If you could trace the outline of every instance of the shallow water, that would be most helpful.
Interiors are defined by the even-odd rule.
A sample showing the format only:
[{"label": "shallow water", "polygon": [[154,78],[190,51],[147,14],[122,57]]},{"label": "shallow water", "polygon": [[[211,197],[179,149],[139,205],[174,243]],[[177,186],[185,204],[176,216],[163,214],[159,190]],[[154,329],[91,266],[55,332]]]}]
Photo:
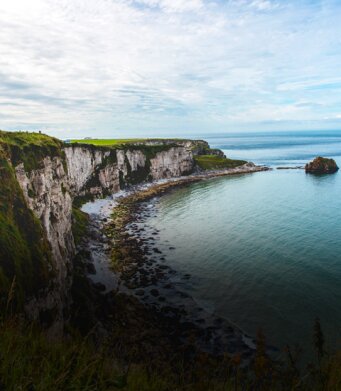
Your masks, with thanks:
[{"label": "shallow water", "polygon": [[[270,343],[280,347],[287,343],[299,343],[307,350],[311,344],[314,317],[319,316],[329,344],[341,346],[341,204],[339,199],[341,192],[341,172],[333,175],[318,176],[306,175],[304,170],[274,170],[253,174],[212,179],[175,190],[159,199],[155,204],[157,213],[148,219],[148,224],[160,230],[158,246],[166,256],[167,263],[180,272],[191,274],[191,279],[180,287],[208,310],[226,318],[235,323],[249,334],[254,335],[261,326]],[[303,135],[281,134],[274,137],[255,135],[207,139],[212,146],[223,148],[231,158],[241,158],[272,166],[302,164],[317,155],[333,156],[341,167],[341,133],[317,133],[310,137]]]}]

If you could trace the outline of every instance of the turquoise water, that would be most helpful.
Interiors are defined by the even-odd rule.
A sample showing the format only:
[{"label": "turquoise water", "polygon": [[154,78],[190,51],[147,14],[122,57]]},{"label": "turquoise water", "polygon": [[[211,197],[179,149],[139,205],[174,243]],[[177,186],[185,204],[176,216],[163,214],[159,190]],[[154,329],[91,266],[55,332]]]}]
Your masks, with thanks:
[{"label": "turquoise water", "polygon": [[[179,282],[181,289],[192,295],[195,300],[209,310],[232,321],[250,335],[254,335],[262,327],[269,342],[279,347],[289,344],[300,343],[306,350],[310,344],[314,317],[320,317],[328,344],[341,347],[341,174],[318,176],[308,175],[302,170],[274,170],[253,174],[213,179],[176,190],[160,198],[156,203],[157,212],[147,223],[160,230],[159,248],[166,254],[166,261],[177,270],[192,275],[188,282]],[[212,146],[223,148],[229,157],[242,158],[271,166],[300,164],[319,154],[334,157],[341,167],[341,133],[315,134],[311,136],[299,134],[281,134],[276,136],[252,135],[212,138],[206,138]],[[170,244],[176,250],[169,250]]]}]

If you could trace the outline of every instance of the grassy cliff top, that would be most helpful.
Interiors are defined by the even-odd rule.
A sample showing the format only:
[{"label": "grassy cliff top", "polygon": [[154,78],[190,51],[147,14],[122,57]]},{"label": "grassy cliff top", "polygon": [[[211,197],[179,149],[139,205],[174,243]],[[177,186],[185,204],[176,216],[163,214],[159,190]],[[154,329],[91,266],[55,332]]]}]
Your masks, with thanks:
[{"label": "grassy cliff top", "polygon": [[15,131],[17,132],[1,131],[0,129],[0,143],[5,144],[16,146],[22,148],[29,146],[43,146],[60,147],[63,143],[59,140],[50,136],[40,133],[33,132]]},{"label": "grassy cliff top", "polygon": [[13,165],[15,166],[20,163],[24,163],[26,171],[39,167],[40,162],[44,157],[48,156],[52,157],[57,156],[63,156],[62,148],[63,142],[57,139],[41,133],[31,132],[14,132],[0,131],[0,151],[11,159]]},{"label": "grassy cliff top", "polygon": [[164,141],[161,139],[157,139],[137,138],[134,138],[130,139],[80,139],[70,140],[70,143],[91,144],[91,145],[100,146],[115,146],[125,144],[130,144],[141,143],[149,141]]},{"label": "grassy cliff top", "polygon": [[183,142],[190,141],[194,143],[207,143],[202,140],[195,140],[180,138],[141,138],[119,139],[90,139],[73,139],[69,140],[69,143],[74,144],[76,143],[81,144],[87,144],[97,146],[116,146],[133,144],[147,143],[147,142],[164,144],[162,143],[178,143]]},{"label": "grassy cliff top", "polygon": [[201,169],[206,170],[222,169],[227,168],[234,168],[242,165],[248,162],[241,160],[235,160],[222,157],[214,155],[199,155],[194,157],[194,159],[196,163]]}]

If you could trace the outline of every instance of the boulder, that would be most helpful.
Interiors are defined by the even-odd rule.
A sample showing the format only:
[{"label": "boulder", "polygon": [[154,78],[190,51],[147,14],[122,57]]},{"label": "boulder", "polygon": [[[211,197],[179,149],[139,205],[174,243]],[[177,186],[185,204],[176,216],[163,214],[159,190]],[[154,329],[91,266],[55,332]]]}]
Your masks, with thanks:
[{"label": "boulder", "polygon": [[315,173],[319,174],[328,173],[335,173],[339,168],[334,160],[332,159],[320,157],[316,157],[313,161],[305,165],[305,171],[308,173]]}]

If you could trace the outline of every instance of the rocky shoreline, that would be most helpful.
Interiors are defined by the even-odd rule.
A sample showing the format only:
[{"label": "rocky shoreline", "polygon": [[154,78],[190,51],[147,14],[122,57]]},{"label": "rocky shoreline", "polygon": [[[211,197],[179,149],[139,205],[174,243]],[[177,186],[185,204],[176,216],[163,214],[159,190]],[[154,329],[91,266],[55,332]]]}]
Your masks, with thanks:
[{"label": "rocky shoreline", "polygon": [[[268,170],[268,168],[248,164],[237,168],[196,174],[191,176],[163,181],[149,185],[137,186],[124,193],[119,193],[108,199],[86,204],[82,209],[90,215],[89,236],[82,246],[82,251],[88,253],[91,257],[86,263],[86,271],[95,288],[101,295],[110,297],[114,291],[132,297],[144,307],[158,317],[158,323],[163,325],[163,331],[172,334],[172,344],[179,346],[186,344],[189,337],[194,335],[196,348],[217,357],[226,354],[239,356],[246,366],[250,361],[255,353],[255,342],[237,327],[221,317],[208,313],[178,287],[190,280],[190,275],[182,275],[168,265],[164,256],[157,246],[158,232],[147,226],[146,221],[155,211],[153,204],[159,196],[173,189],[195,182],[221,176],[242,174]],[[134,333],[139,333],[138,328]]]}]

